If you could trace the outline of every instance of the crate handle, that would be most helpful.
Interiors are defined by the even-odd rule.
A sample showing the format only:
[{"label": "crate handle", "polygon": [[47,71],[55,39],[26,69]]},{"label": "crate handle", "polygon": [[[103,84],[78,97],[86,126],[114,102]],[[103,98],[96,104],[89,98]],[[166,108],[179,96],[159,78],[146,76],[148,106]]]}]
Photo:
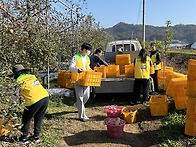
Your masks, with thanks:
[{"label": "crate handle", "polygon": [[158,95],[157,99],[161,99],[163,97],[159,96]]}]

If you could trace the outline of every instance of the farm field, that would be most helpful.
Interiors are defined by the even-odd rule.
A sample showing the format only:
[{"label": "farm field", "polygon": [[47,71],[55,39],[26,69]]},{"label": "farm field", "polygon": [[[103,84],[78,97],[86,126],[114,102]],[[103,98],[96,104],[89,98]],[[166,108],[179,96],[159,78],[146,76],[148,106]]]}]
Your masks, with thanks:
[{"label": "farm field", "polygon": [[[107,136],[107,129],[103,119],[107,118],[105,106],[110,105],[129,106],[129,100],[132,95],[126,95],[110,94],[108,95],[99,95],[99,98],[95,101],[91,99],[88,102],[86,106],[86,113],[90,120],[91,121],[83,122],[77,119],[77,109],[73,105],[75,101],[75,97],[57,98],[51,98],[50,104],[45,117],[43,124],[42,134],[41,138],[42,142],[41,144],[36,144],[32,143],[28,146],[57,146],[61,147],[72,146],[88,147],[95,146],[106,146],[117,147],[121,146],[123,147],[128,146],[137,147],[166,146],[170,146],[189,147],[196,146],[196,141],[194,137],[188,136],[184,134],[186,110],[176,110],[174,104],[172,97],[168,97],[169,107],[169,115],[165,117],[163,116],[155,117],[151,116],[150,112],[149,105],[138,104],[136,105],[137,111],[136,122],[132,124],[125,124],[124,128],[123,137],[116,139],[111,138]],[[174,70],[186,74],[188,65],[188,59],[196,57],[194,56],[188,56],[177,54],[171,54],[168,57],[168,65],[174,67]],[[19,146],[14,143],[6,137],[2,137],[0,142],[1,146]],[[166,94],[163,90],[161,94]]]}]

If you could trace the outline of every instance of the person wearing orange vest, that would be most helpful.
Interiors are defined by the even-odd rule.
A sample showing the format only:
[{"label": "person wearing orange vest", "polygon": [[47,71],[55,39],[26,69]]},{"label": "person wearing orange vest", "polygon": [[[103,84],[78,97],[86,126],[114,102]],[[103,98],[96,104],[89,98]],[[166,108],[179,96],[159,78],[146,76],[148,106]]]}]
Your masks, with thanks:
[{"label": "person wearing orange vest", "polygon": [[[70,64],[69,68],[72,73],[81,73],[83,69],[84,70],[93,70],[90,67],[90,60],[88,56],[90,54],[92,47],[91,45],[87,43],[83,43],[81,47],[81,52],[73,56],[73,57]],[[74,105],[78,110],[78,116],[80,120],[84,121],[88,121],[90,119],[86,116],[85,111],[85,106],[84,106],[88,100],[90,96],[90,87],[88,86],[84,86],[77,84],[74,81],[74,86],[76,97],[76,103]]]},{"label": "person wearing orange vest", "polygon": [[30,123],[32,118],[34,117],[34,135],[29,137],[31,138],[29,139],[37,143],[40,142],[39,135],[41,131],[42,122],[47,108],[48,106],[49,99],[49,95],[46,89],[43,87],[35,76],[31,74],[28,74],[28,70],[24,68],[22,64],[18,64],[13,67],[12,71],[13,73],[9,76],[13,76],[19,86],[17,90],[16,91],[18,96],[20,95],[24,98],[26,110],[25,108],[22,117],[22,123],[23,125],[21,129],[22,134],[17,141],[17,143],[23,144],[27,144],[29,142],[27,138],[29,131]]},{"label": "person wearing orange vest", "polygon": [[139,98],[140,100],[140,92],[143,95],[141,101],[142,99],[142,102],[148,101],[149,91],[149,87],[150,69],[152,65],[151,57],[147,56],[147,50],[143,48],[143,49],[140,50],[139,54],[134,60],[134,64],[135,68],[134,73],[135,80],[134,87],[134,98],[132,100],[131,104],[136,104],[136,102]]},{"label": "person wearing orange vest", "polygon": [[154,72],[155,70],[154,74],[149,75],[153,78],[154,84],[154,89],[157,94],[158,92],[158,70],[161,70],[161,61],[160,54],[158,50],[156,50],[156,45],[155,43],[151,43],[151,46],[150,57],[154,66]]}]

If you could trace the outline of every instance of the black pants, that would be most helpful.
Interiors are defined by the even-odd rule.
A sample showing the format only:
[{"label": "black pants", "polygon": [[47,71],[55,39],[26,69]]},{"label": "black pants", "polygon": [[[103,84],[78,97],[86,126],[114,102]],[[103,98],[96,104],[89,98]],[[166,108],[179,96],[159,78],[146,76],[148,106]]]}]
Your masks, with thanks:
[{"label": "black pants", "polygon": [[158,70],[155,70],[155,73],[150,75],[153,79],[154,84],[154,88],[155,92],[158,92]]},{"label": "black pants", "polygon": [[47,107],[48,107],[49,97],[45,97],[47,98],[44,98],[34,104],[30,106],[26,106],[27,109],[24,110],[22,118],[22,122],[23,126],[22,125],[21,131],[23,134],[23,136],[24,138],[28,136],[29,129],[31,120],[34,116],[34,134],[35,136],[39,136],[39,135],[41,131],[42,121],[44,117]]},{"label": "black pants", "polygon": [[133,102],[136,102],[136,100],[140,99],[140,94],[141,94],[143,95],[142,100],[143,101],[141,102],[146,101],[148,100],[149,92],[149,86],[150,82],[149,84],[149,79],[135,79],[134,88],[134,97]]}]

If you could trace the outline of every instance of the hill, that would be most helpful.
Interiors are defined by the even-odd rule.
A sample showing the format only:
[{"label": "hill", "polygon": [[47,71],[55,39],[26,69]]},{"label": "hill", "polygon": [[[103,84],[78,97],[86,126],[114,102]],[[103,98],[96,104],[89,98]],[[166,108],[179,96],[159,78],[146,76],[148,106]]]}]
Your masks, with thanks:
[{"label": "hill", "polygon": [[[105,29],[105,31],[112,35],[117,40],[122,40],[126,39],[137,38],[140,40],[142,39],[142,25],[138,25],[123,23],[125,22],[121,22],[110,28]],[[173,39],[182,41],[184,43],[194,43],[196,40],[196,25],[186,25],[180,24],[171,27],[171,32],[175,34],[174,35]],[[159,27],[150,25],[146,25],[146,39],[147,41],[151,41],[155,39],[158,40],[164,40],[164,35],[166,27]]]}]

